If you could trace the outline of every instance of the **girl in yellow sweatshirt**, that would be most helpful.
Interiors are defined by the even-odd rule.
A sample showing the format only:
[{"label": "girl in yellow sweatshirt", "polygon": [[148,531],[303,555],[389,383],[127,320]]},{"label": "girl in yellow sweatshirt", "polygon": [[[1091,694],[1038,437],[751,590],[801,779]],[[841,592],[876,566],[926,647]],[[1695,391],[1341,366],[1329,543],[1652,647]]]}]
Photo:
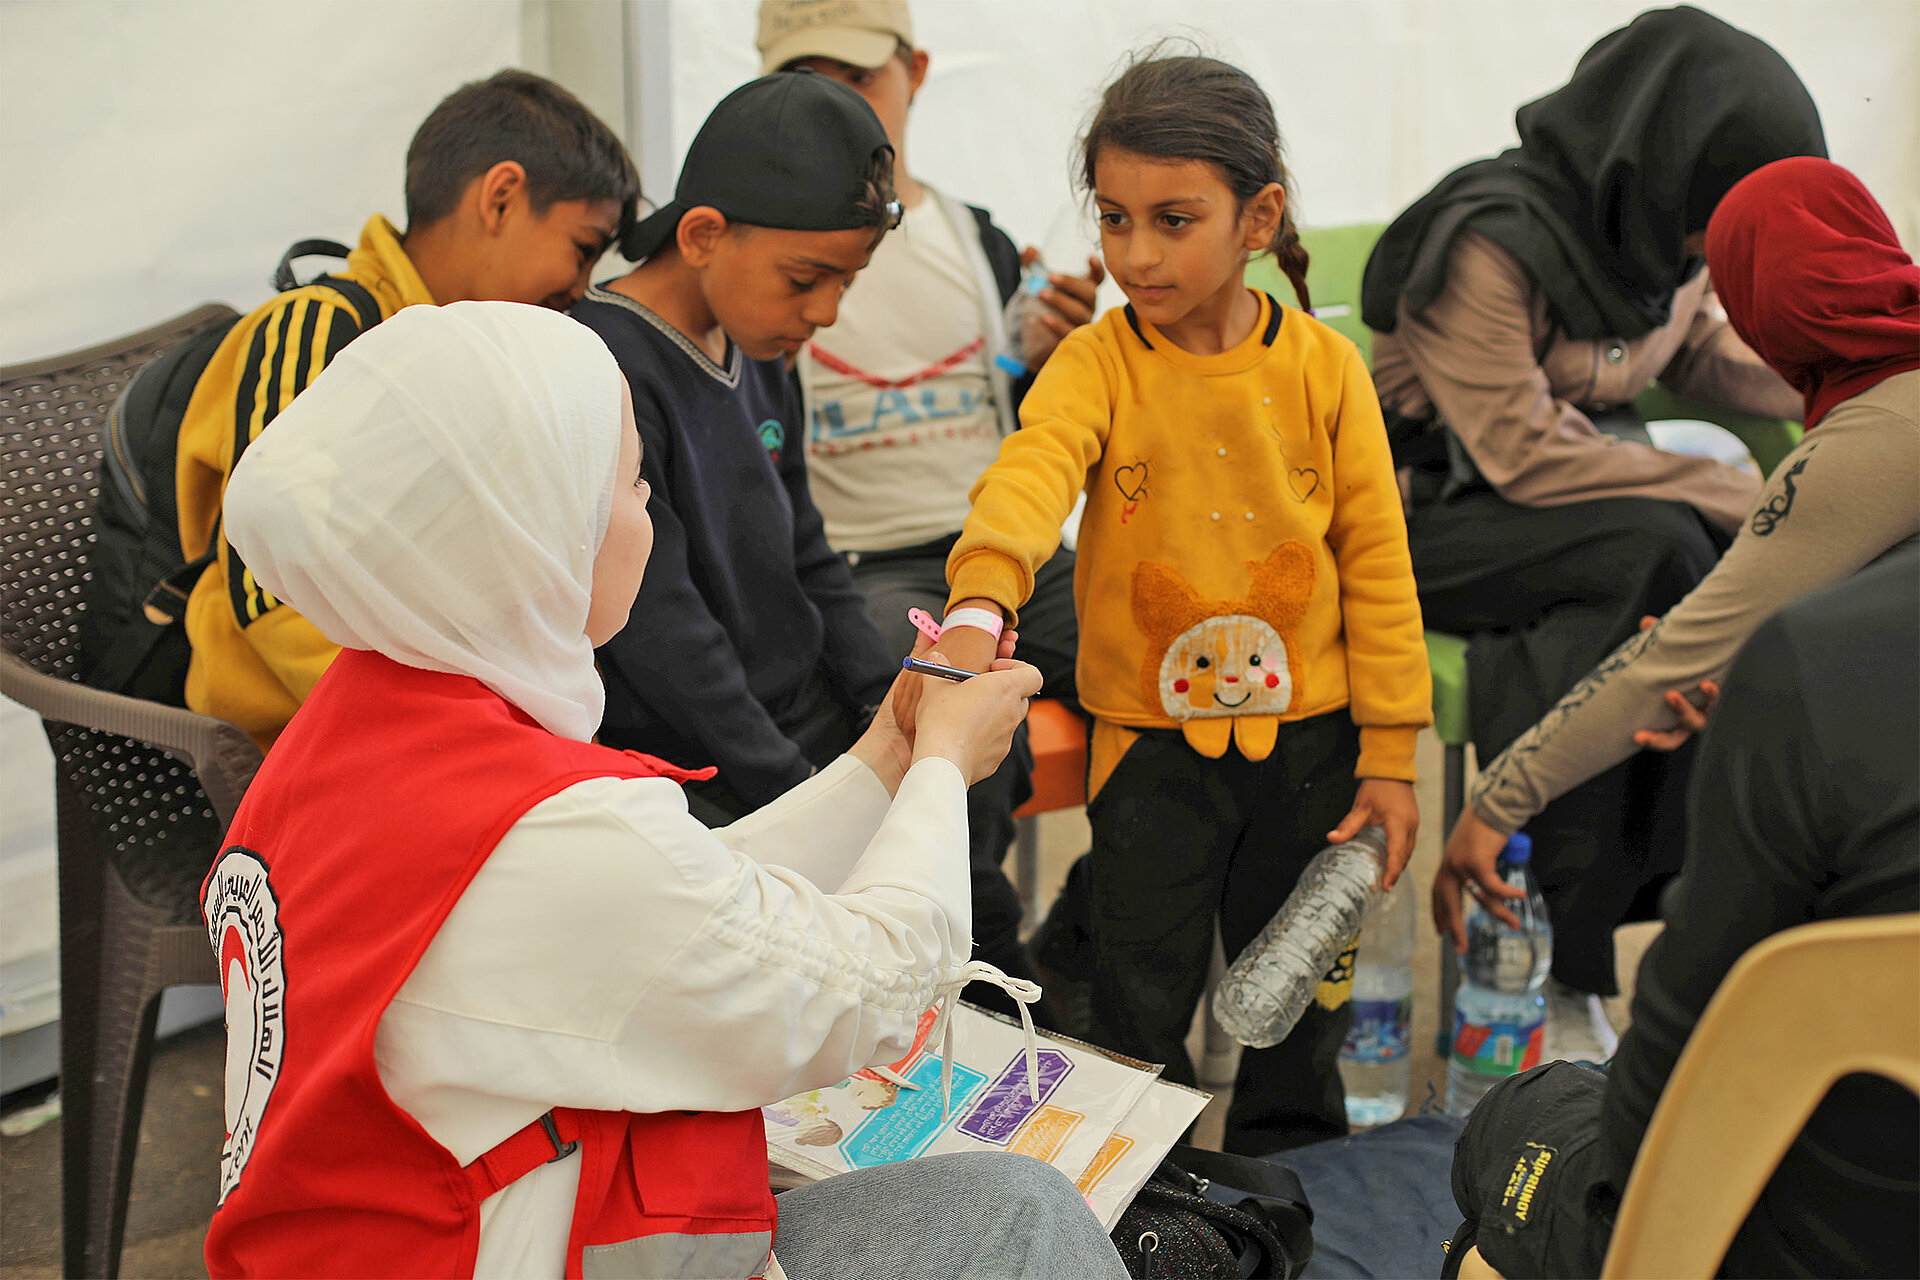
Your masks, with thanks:
[{"label": "girl in yellow sweatshirt", "polygon": [[[1105,261],[1130,303],[1066,338],[1048,361],[1021,408],[1022,424],[972,490],[972,511],[947,564],[951,593],[944,657],[979,671],[994,657],[992,637],[1026,600],[1080,490],[1088,496],[1078,544],[1079,696],[1094,720],[1089,781],[1095,1039],[1123,1053],[1166,1064],[1169,1079],[1194,1081],[1183,1042],[1205,982],[1216,914],[1229,958],[1258,934],[1319,848],[1379,822],[1390,835],[1388,883],[1405,867],[1418,819],[1412,788],[1415,733],[1430,720],[1430,685],[1399,497],[1373,384],[1354,345],[1307,314],[1306,256],[1289,215],[1288,180],[1270,102],[1247,74],[1210,58],[1145,56],[1109,86],[1084,141],[1083,177],[1098,210]],[[1336,1059],[1348,1018],[1342,965],[1285,1042],[1244,1053],[1226,1126],[1226,1149],[1255,1155],[1347,1131]],[[1302,303],[1293,311],[1241,283],[1250,253],[1272,250]]]}]

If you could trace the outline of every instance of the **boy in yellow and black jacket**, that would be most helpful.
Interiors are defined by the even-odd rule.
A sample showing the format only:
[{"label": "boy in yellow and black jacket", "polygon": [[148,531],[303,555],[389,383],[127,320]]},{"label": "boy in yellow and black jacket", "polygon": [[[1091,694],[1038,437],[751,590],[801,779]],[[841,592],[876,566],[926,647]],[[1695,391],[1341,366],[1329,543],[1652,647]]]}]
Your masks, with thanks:
[{"label": "boy in yellow and black jacket", "polygon": [[[436,107],[411,140],[406,167],[407,230],[402,234],[382,215],[371,217],[339,277],[366,291],[385,320],[403,307],[471,299],[515,301],[565,309],[583,294],[590,271],[633,211],[639,192],[636,170],[617,136],[566,90],[526,71],[508,70],[457,90]],[[362,318],[342,291],[319,281],[280,294],[233,326],[202,373],[179,429],[176,475],[181,547],[189,560],[203,554],[218,536],[220,508],[228,477],[246,447],[362,329]],[[185,616],[192,657],[185,688],[189,709],[236,722],[267,750],[339,650],[303,617],[257,586],[233,549],[220,538],[214,558],[192,590]]]}]

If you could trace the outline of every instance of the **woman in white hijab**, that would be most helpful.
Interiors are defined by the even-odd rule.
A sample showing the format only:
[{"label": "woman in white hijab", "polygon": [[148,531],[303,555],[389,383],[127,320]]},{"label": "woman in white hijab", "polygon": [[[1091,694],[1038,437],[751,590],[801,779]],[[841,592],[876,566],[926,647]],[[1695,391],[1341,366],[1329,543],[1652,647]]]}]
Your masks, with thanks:
[{"label": "woman in white hijab", "polygon": [[349,346],[246,452],[225,495],[226,534],[254,584],[297,607],[345,650],[279,741],[254,782],[203,893],[228,1009],[227,1130],[207,1264],[218,1275],[1121,1275],[1118,1256],[1073,1188],[1050,1167],[1019,1157],[943,1157],[878,1167],[783,1194],[776,1222],[758,1107],[906,1053],[922,1012],[971,977],[965,787],[996,767],[1040,677],[1012,660],[969,682],[918,690],[917,725],[895,721],[903,681],[853,751],[763,811],[714,833],[689,816],[672,765],[590,743],[603,704],[591,650],[625,623],[652,545],[631,406],[614,361],[593,333],[562,315],[512,303],[408,308]]}]

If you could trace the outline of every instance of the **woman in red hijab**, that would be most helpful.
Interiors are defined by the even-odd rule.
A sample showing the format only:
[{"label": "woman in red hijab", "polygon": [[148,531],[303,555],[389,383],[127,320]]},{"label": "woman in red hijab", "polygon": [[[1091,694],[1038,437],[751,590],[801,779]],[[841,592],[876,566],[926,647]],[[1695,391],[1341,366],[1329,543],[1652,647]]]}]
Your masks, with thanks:
[{"label": "woman in red hijab", "polygon": [[1763,166],[1735,185],[1716,208],[1707,231],[1708,269],[1736,333],[1805,397],[1806,438],[1775,470],[1733,543],[1712,572],[1682,601],[1607,657],[1478,776],[1447,845],[1432,897],[1436,926],[1463,948],[1462,889],[1496,905],[1512,892],[1493,872],[1503,840],[1556,798],[1645,747],[1673,750],[1698,728],[1737,649],[1760,623],[1803,594],[1846,577],[1920,531],[1920,272],[1902,248],[1884,211],[1854,174],[1822,158],[1796,157]]},{"label": "woman in red hijab", "polygon": [[1810,430],[1842,403],[1868,392],[1894,375],[1920,368],[1920,271],[1900,245],[1885,213],[1860,181],[1844,168],[1822,159],[1801,156],[1762,167],[1732,189],[1710,221],[1707,244],[1710,270],[1732,325],[1740,337],[1806,398],[1805,424]]},{"label": "woman in red hijab", "polygon": [[[1456,1254],[1469,1244],[1503,1275],[1596,1275],[1609,1244],[1613,1216],[1594,1207],[1618,1203],[1667,1080],[1721,979],[1757,940],[1810,919],[1912,910],[1912,766],[1887,748],[1900,720],[1899,671],[1911,699],[1913,542],[1920,523],[1920,276],[1873,197],[1849,171],[1821,159],[1795,158],[1762,167],[1733,188],[1713,213],[1706,240],[1710,272],[1736,332],[1806,398],[1806,438],[1776,471],[1720,564],[1680,604],[1609,657],[1490,767],[1451,840],[1435,895],[1437,923],[1455,931],[1462,879],[1493,904],[1504,889],[1477,852],[1580,769],[1604,767],[1641,745],[1671,746],[1701,720],[1674,687],[1710,689],[1749,634],[1794,599],[1884,559],[1843,592],[1828,591],[1767,629],[1735,670],[1739,687],[1703,751],[1682,881],[1663,901],[1668,924],[1639,969],[1631,1023],[1605,1076],[1560,1062],[1502,1081],[1481,1100],[1455,1149],[1451,1184],[1466,1220],[1453,1236]],[[1836,1083],[1787,1152],[1730,1245],[1720,1275],[1910,1276],[1915,1274],[1915,1096],[1888,1080],[1854,1074]],[[1501,1197],[1517,1157],[1544,1149],[1560,1153],[1533,1191],[1526,1231],[1501,1221]],[[1880,697],[1847,703],[1863,687]]]}]

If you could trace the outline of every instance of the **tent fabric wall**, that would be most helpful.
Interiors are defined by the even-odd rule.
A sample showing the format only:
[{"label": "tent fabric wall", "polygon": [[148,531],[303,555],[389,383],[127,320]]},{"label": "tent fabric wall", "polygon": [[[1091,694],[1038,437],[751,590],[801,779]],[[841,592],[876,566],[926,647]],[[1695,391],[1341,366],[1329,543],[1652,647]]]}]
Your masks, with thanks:
[{"label": "tent fabric wall", "polygon": [[[1453,167],[1512,144],[1514,108],[1564,82],[1584,48],[1650,5],[1629,0],[976,0],[918,0],[913,9],[917,43],[932,54],[930,77],[913,111],[908,151],[913,171],[956,195],[988,206],[1017,241],[1041,242],[1070,198],[1073,138],[1106,83],[1129,52],[1162,37],[1183,38],[1252,72],[1273,99],[1298,185],[1299,210],[1308,225],[1387,220]],[[1833,159],[1857,171],[1887,207],[1907,245],[1920,241],[1920,5],[1907,0],[1698,0],[1699,6],[1773,43],[1804,78],[1823,114]],[[759,71],[753,41],[757,0],[672,0],[672,135],[676,164],[709,109],[725,92]]]},{"label": "tent fabric wall", "polygon": [[278,0],[271,4],[210,0],[64,0],[0,5],[0,160],[8,179],[0,208],[0,364],[56,353],[131,331],[214,298],[245,309],[269,297],[267,278],[287,244],[311,235],[353,243],[368,212],[380,209],[401,223],[404,149],[418,122],[450,88],[521,60],[521,6],[476,0],[391,4],[368,0]]},{"label": "tent fabric wall", "polygon": [[[633,120],[609,120],[639,142],[650,194],[664,197],[685,148],[713,102],[756,72],[754,0],[623,0],[575,0],[428,0],[404,5],[371,0],[58,0],[0,1],[0,158],[9,179],[0,206],[0,364],[68,349],[133,329],[213,297],[245,308],[267,296],[266,275],[288,242],[312,234],[351,241],[369,209],[401,218],[402,153],[416,123],[452,86],[524,60],[572,84],[555,42],[571,32],[627,45]],[[933,73],[914,111],[910,149],[915,170],[958,195],[987,204],[1019,240],[1043,241],[1069,201],[1074,133],[1125,53],[1161,36],[1185,37],[1248,68],[1273,95],[1299,186],[1299,211],[1308,224],[1385,220],[1453,166],[1508,144],[1515,105],[1560,83],[1588,43],[1644,6],[1623,0],[917,0],[917,38],[933,55]],[[1856,170],[1887,206],[1907,244],[1920,237],[1920,6],[1905,0],[1702,0],[1705,7],[1774,43],[1803,76],[1824,114],[1834,158]],[[607,112],[603,47],[576,87]]]},{"label": "tent fabric wall", "polygon": [[[268,277],[284,249],[296,239],[320,235],[352,244],[370,210],[403,220],[404,149],[420,119],[452,88],[523,59],[523,5],[482,0],[392,4],[360,0],[220,0],[7,2],[0,4],[0,161],[7,178],[0,200],[0,365],[99,343],[215,298],[246,309],[270,297]],[[52,762],[37,718],[13,703],[0,704],[0,1072],[0,1090],[13,1090],[52,1073],[56,1046],[46,1022],[57,1014]],[[173,992],[161,1016],[163,1029],[219,1011],[198,992]]]}]

